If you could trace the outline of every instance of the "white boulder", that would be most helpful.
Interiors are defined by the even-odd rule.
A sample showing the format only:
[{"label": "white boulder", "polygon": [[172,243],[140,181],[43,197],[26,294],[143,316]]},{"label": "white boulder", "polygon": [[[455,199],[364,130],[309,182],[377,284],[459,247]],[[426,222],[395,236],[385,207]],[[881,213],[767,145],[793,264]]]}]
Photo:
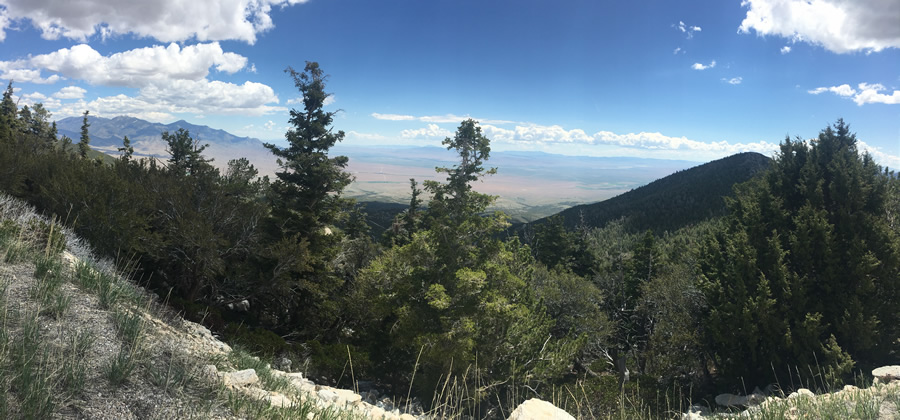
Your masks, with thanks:
[{"label": "white boulder", "polygon": [[875,383],[879,383],[883,384],[890,383],[891,381],[900,379],[900,366],[896,365],[889,366],[885,366],[877,368],[872,371],[872,374],[875,379]]},{"label": "white boulder", "polygon": [[551,403],[538,399],[529,399],[518,406],[509,416],[508,420],[534,420],[543,419],[566,420],[575,420],[575,418],[563,410],[556,407]]}]

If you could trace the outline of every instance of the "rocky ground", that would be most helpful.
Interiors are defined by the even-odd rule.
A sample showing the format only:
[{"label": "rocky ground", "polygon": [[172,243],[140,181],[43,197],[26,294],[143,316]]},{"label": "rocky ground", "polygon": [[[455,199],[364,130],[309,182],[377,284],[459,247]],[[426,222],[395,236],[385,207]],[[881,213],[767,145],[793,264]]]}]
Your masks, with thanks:
[{"label": "rocky ground", "polygon": [[[357,392],[315,384],[299,372],[280,371],[246,352],[233,349],[199,324],[187,321],[158,303],[154,296],[117,274],[110,263],[94,257],[87,245],[59,225],[35,215],[27,205],[0,195],[0,418],[147,419],[180,419],[185,418],[240,419],[272,418],[287,419],[385,419],[446,418],[454,416],[426,414],[419,403],[400,406],[373,390]],[[541,418],[572,419],[568,414],[543,401],[530,400],[517,409],[510,418],[520,419]],[[66,242],[55,251],[54,233]]]},{"label": "rocky ground", "polygon": [[870,387],[862,388],[848,384],[836,392],[817,394],[808,389],[802,388],[787,395],[774,392],[765,393],[759,390],[748,395],[719,394],[714,400],[718,412],[713,413],[708,407],[697,405],[682,415],[682,419],[696,420],[710,418],[780,419],[788,420],[803,419],[879,419],[889,420],[900,419],[900,366],[892,365],[875,369],[871,372],[875,382]]}]

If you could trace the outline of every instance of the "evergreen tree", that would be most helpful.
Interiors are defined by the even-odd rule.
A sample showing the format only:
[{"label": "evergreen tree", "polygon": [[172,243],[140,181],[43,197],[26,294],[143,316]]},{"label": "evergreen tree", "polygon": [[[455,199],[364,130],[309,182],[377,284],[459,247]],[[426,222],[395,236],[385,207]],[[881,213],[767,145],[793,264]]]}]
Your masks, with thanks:
[{"label": "evergreen tree", "polygon": [[209,167],[208,163],[213,159],[205,159],[202,154],[209,144],[201,145],[199,140],[195,140],[190,136],[189,131],[183,128],[179,128],[173,135],[167,131],[162,133],[162,138],[167,144],[166,152],[170,154],[170,158],[168,162],[169,169],[172,173],[180,175],[193,175],[200,171]]},{"label": "evergreen tree", "polygon": [[729,201],[730,214],[726,228],[706,239],[701,257],[702,289],[710,306],[706,318],[708,343],[715,352],[715,361],[725,374],[750,380],[769,380],[773,369],[820,364],[837,368],[845,374],[856,361],[861,368],[888,361],[886,357],[899,348],[896,339],[900,333],[900,313],[893,308],[900,286],[900,254],[897,234],[886,221],[889,183],[897,182],[880,170],[868,154],[858,155],[856,138],[842,120],[820,132],[817,140],[810,143],[786,139],[772,168],[761,178],[737,188],[735,199]]},{"label": "evergreen tree", "polygon": [[134,150],[128,137],[129,136],[124,136],[123,141],[123,146],[117,149],[121,154],[120,158],[122,162],[128,163],[132,161],[131,160]]},{"label": "evergreen tree", "polygon": [[485,170],[483,166],[490,153],[489,141],[473,120],[462,121],[454,137],[445,139],[442,143],[459,154],[460,163],[450,168],[439,168],[438,172],[449,174],[446,183],[426,180],[425,187],[432,195],[421,226],[408,244],[396,246],[378,258],[360,274],[362,296],[373,296],[370,311],[362,317],[373,321],[372,331],[379,331],[365,341],[372,347],[373,359],[382,361],[385,374],[396,380],[404,375],[402,367],[419,362],[421,377],[415,379],[418,389],[432,391],[441,375],[462,375],[468,369],[476,369],[486,383],[502,384],[513,377],[536,381],[557,377],[573,359],[576,343],[565,339],[550,340],[553,321],[535,298],[530,285],[534,262],[528,249],[515,240],[505,243],[496,237],[508,224],[506,216],[498,212],[492,215],[483,214],[496,197],[472,191],[470,183],[495,170]]},{"label": "evergreen tree", "polygon": [[90,150],[89,142],[90,143],[89,129],[90,124],[88,121],[88,117],[89,111],[86,110],[83,115],[83,123],[81,129],[81,134],[80,141],[78,145],[78,149],[79,155],[82,159],[87,158],[88,153]]},{"label": "evergreen tree", "polygon": [[11,80],[3,94],[2,101],[0,104],[0,140],[6,140],[11,141],[15,132],[16,132],[18,123],[17,114],[17,106],[13,99],[13,93],[14,93]]},{"label": "evergreen tree", "polygon": [[316,335],[331,324],[338,305],[330,295],[341,286],[341,281],[328,266],[337,253],[340,238],[331,230],[350,203],[340,195],[351,180],[350,175],[344,171],[348,161],[346,156],[329,157],[328,150],[344,138],[344,131],[333,131],[332,124],[335,112],[323,110],[329,94],[324,91],[327,77],[316,62],[307,62],[302,74],[289,67],[287,71],[302,96],[303,110],[290,110],[290,129],[286,132],[287,148],[271,144],[265,145],[277,157],[280,168],[271,187],[272,207],[270,230],[274,244],[269,250],[272,278],[269,290],[269,298],[277,301],[279,306],[302,309],[287,312],[278,322],[292,323],[291,319],[296,318],[298,326],[310,331],[317,329]]}]

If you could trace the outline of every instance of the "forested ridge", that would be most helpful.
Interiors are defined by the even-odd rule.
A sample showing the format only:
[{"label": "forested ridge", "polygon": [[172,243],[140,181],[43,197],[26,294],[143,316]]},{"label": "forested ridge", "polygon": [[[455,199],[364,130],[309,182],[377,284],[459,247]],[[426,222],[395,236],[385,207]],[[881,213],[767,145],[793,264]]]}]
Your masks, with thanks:
[{"label": "forested ridge", "polygon": [[[615,197],[597,203],[574,206],[557,214],[568,229],[574,229],[581,225],[600,228],[611,221],[624,218],[627,227],[633,231],[652,230],[656,232],[675,231],[682,227],[692,225],[708,219],[723,216],[726,212],[725,197],[732,195],[732,186],[747,181],[768,167],[770,159],[758,153],[744,152],[675,173]],[[547,217],[518,227],[527,230],[548,221]]]},{"label": "forested ridge", "polygon": [[[135,158],[128,139],[122,139],[121,156],[109,162],[91,155],[87,111],[78,142],[58,136],[49,112],[41,106],[17,108],[10,83],[0,105],[0,190],[25,200],[68,225],[176,309],[265,358],[286,356],[304,363],[307,373],[350,388],[353,380],[373,380],[401,400],[409,394],[428,404],[436,393],[454,387],[464,390],[459,410],[478,417],[500,417],[499,407],[512,407],[528,397],[576,401],[595,414],[627,411],[623,396],[647,411],[665,414],[675,401],[701,400],[717,390],[807,381],[813,376],[836,383],[868,368],[896,361],[900,335],[900,312],[895,308],[900,292],[900,192],[897,177],[857,150],[855,136],[843,120],[823,129],[813,141],[786,138],[773,161],[752,154],[724,159],[739,183],[720,211],[721,190],[698,195],[699,182],[715,181],[730,189],[728,179],[702,174],[689,192],[667,191],[664,183],[635,190],[634,194],[704,197],[654,210],[638,199],[625,218],[574,224],[566,214],[536,225],[525,240],[505,233],[511,224],[503,213],[486,211],[496,198],[472,190],[473,181],[490,182],[490,142],[476,121],[466,120],[442,144],[459,155],[458,165],[438,169],[446,181],[410,182],[410,203],[379,236],[371,234],[362,208],[340,193],[353,180],[345,170],[349,158],[328,153],[345,135],[333,126],[335,113],[324,110],[327,77],[317,63],[308,62],[302,71],[286,70],[303,98],[302,109],[291,109],[285,147],[268,145],[281,167],[273,179],[261,178],[246,159],[233,159],[224,171],[213,167],[203,153],[205,146],[185,130],[164,133],[169,159]],[[743,161],[746,171],[728,162]],[[352,358],[353,376],[345,373]]]}]

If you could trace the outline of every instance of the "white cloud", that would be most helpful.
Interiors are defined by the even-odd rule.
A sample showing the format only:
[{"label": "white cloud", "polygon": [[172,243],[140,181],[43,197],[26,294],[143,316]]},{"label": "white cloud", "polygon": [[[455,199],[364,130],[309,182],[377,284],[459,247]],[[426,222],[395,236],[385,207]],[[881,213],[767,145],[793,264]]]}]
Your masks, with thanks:
[{"label": "white cloud", "polygon": [[514,123],[513,121],[489,119],[481,119],[468,116],[460,116],[452,114],[424,116],[418,116],[398,114],[391,114],[371,113],[372,117],[380,120],[399,121],[418,121],[432,123],[450,123],[457,124],[466,119],[473,119],[484,124],[510,124]]},{"label": "white cloud", "polygon": [[36,103],[41,103],[45,108],[49,109],[60,106],[60,102],[59,100],[45,95],[38,92],[32,92],[34,93],[25,94],[14,98],[20,107],[26,105],[33,107]]},{"label": "white cloud", "polygon": [[852,100],[859,106],[872,103],[893,104],[900,104],[900,90],[895,90],[891,93],[880,93],[888,90],[884,85],[879,84],[858,83],[858,91],[847,84],[843,84],[839,86],[825,87],[819,87],[808,91],[808,93],[816,95],[826,92],[831,92],[842,97],[852,97]]},{"label": "white cloud", "polygon": [[251,64],[251,67],[247,70],[250,72],[255,74],[257,73],[257,69],[254,62],[254,64]]},{"label": "white cloud", "polygon": [[68,86],[61,89],[57,92],[53,94],[53,97],[60,99],[80,99],[84,97],[86,90],[80,87],[76,86]]},{"label": "white cloud", "polygon": [[711,64],[706,65],[699,63],[694,63],[691,67],[692,69],[697,70],[705,70],[710,68],[714,68],[716,66],[716,62],[717,61],[713,60],[709,63]]},{"label": "white cloud", "polygon": [[685,34],[687,39],[691,39],[694,33],[703,31],[701,27],[697,26],[686,25],[683,21],[679,21],[677,25],[671,25],[675,27],[683,33]]},{"label": "white cloud", "polygon": [[599,131],[593,134],[587,134],[584,130],[578,129],[567,130],[557,125],[551,126],[532,125],[522,126],[517,126],[513,129],[502,128],[491,125],[482,125],[486,135],[493,140],[500,142],[520,144],[535,144],[574,143],[592,145],[609,145],[632,149],[638,149],[654,151],[689,151],[715,154],[721,156],[748,151],[770,154],[779,149],[778,145],[766,142],[746,143],[729,143],[725,141],[708,143],[688,139],[684,137],[670,137],[657,132],[647,132],[620,134],[607,131]]},{"label": "white cloud", "polygon": [[328,106],[334,104],[336,101],[336,99],[334,95],[328,95],[323,102],[324,107],[325,106]]},{"label": "white cloud", "polygon": [[894,169],[900,168],[900,157],[895,156],[884,152],[879,148],[869,145],[862,141],[857,140],[857,147],[859,151],[869,153],[878,164]]},{"label": "white cloud", "polygon": [[5,35],[6,37],[5,28],[10,27],[10,21],[7,15],[7,12],[5,8],[0,9],[0,42],[5,41]]},{"label": "white cloud", "polygon": [[820,87],[807,92],[811,94],[817,95],[824,92],[831,92],[844,97],[852,96],[857,93],[851,86],[847,84],[842,84],[844,85],[829,87]]},{"label": "white cloud", "polygon": [[722,78],[721,80],[732,85],[737,85],[742,83],[742,77],[738,76],[739,77],[729,78],[731,79],[726,78]]},{"label": "white cloud", "polygon": [[200,80],[208,76],[212,67],[219,71],[232,74],[244,68],[247,62],[247,58],[231,52],[224,52],[218,42],[192,45],[182,48],[174,43],[164,46],[155,46],[130,50],[105,57],[88,45],[82,44],[50,53],[30,57],[26,65],[58,73],[68,78],[84,80],[94,85],[121,86],[139,88],[173,79]]},{"label": "white cloud", "polygon": [[270,120],[264,124],[265,129],[271,131],[276,125],[276,123]]},{"label": "white cloud", "polygon": [[685,53],[685,52],[682,48],[678,47],[673,51],[673,55],[676,55],[680,53]]},{"label": "white cloud", "polygon": [[359,132],[351,130],[346,133],[348,138],[351,138],[365,140],[374,140],[381,141],[389,139],[382,134],[372,133],[367,133]]},{"label": "white cloud", "polygon": [[59,75],[53,74],[46,78],[42,77],[40,69],[27,68],[27,64],[22,60],[16,60],[14,61],[0,61],[0,79],[11,80],[20,83],[53,84],[62,79]]},{"label": "white cloud", "polygon": [[786,45],[780,49],[781,54],[789,54],[792,48],[791,47]]},{"label": "white cloud", "polygon": [[900,48],[900,1],[891,0],[744,0],[741,5],[748,8],[746,15],[739,28],[739,32],[748,33],[752,30],[761,36],[774,35],[821,46],[835,53],[844,53],[856,51],[864,51],[877,52],[887,48]]},{"label": "white cloud", "polygon": [[[241,55],[223,51],[218,42],[181,47],[176,44],[140,48],[104,56],[88,45],[81,44],[50,53],[30,57],[26,60],[0,62],[0,68],[20,69],[37,72],[44,71],[55,72],[69,79],[82,80],[96,86],[111,86],[135,88],[139,90],[137,96],[119,95],[101,98],[87,104],[101,110],[106,115],[152,115],[158,120],[174,113],[186,112],[207,114],[248,115],[258,116],[287,110],[282,107],[272,106],[280,101],[272,88],[264,84],[249,81],[239,84],[207,79],[212,69],[232,74],[246,67],[247,59]],[[78,99],[86,93],[82,88],[70,86],[59,91],[56,97],[63,99]],[[112,104],[122,105],[121,112],[112,108]],[[60,112],[70,112],[64,106]],[[62,77],[54,74],[57,79]]]},{"label": "white cloud", "polygon": [[428,126],[424,128],[412,130],[408,129],[401,132],[401,137],[409,139],[415,138],[416,139],[424,139],[445,138],[453,135],[453,132],[442,128],[436,124],[428,124]]},{"label": "white cloud", "polygon": [[62,37],[83,41],[96,34],[105,39],[118,34],[133,34],[139,37],[150,37],[165,42],[195,40],[201,41],[222,40],[240,40],[251,44],[255,42],[258,34],[274,27],[270,14],[273,6],[283,7],[307,1],[303,0],[194,0],[186,2],[179,0],[84,0],[76,1],[40,0],[3,0],[4,9],[0,9],[0,42],[5,38],[5,30],[14,26],[17,21],[28,22],[40,31],[45,39],[58,39]]},{"label": "white cloud", "polygon": [[372,113],[371,115],[372,117],[380,120],[399,121],[410,121],[418,119],[414,116],[408,115],[392,114],[388,114]]},{"label": "white cloud", "polygon": [[890,94],[885,94],[879,93],[880,91],[887,90],[882,84],[876,84],[872,85],[865,83],[860,83],[857,87],[861,90],[853,99],[859,106],[869,103],[896,104],[900,104],[900,90],[895,90]]}]

